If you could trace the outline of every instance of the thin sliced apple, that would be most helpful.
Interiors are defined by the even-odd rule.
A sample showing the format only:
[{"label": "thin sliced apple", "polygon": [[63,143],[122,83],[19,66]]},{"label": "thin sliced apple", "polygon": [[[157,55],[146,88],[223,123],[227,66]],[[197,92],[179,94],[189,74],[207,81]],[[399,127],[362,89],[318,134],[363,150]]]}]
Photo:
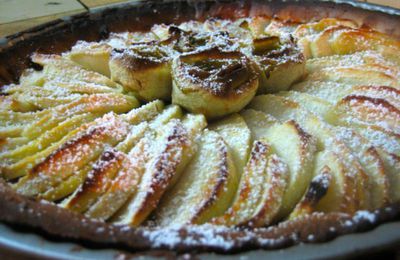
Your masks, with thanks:
[{"label": "thin sliced apple", "polygon": [[238,184],[238,176],[227,146],[222,137],[217,132],[205,130],[199,142],[199,148],[198,152],[185,170],[185,172],[176,185],[165,195],[160,204],[155,215],[157,223],[162,226],[172,225],[197,224],[201,224],[208,221],[212,218],[223,214],[230,205]]},{"label": "thin sliced apple", "polygon": [[92,170],[88,174],[81,186],[68,198],[60,204],[62,207],[81,213],[85,211],[109,188],[111,180],[114,179],[126,156],[122,153],[114,149],[110,148],[106,148],[106,149],[95,163]]},{"label": "thin sliced apple", "polygon": [[314,156],[316,151],[316,140],[301,128],[296,121],[291,120],[281,124],[275,124],[266,130],[267,132],[266,136],[274,151],[288,165],[290,174],[287,187],[283,199],[283,203],[279,213],[278,218],[282,218],[288,216],[303,195],[312,177],[312,172],[314,160]]},{"label": "thin sliced apple", "polygon": [[177,120],[175,119],[170,121],[160,135],[155,141],[151,151],[155,153],[153,158],[148,162],[137,192],[127,203],[123,209],[116,215],[113,221],[117,224],[128,224],[134,226],[140,225],[157,206],[159,201],[174,179],[179,176],[193,155],[193,142],[184,126]]},{"label": "thin sliced apple", "polygon": [[24,158],[40,151],[48,147],[53,143],[58,141],[64,136],[72,130],[75,129],[81,125],[94,120],[96,116],[92,114],[82,114],[72,117],[72,118],[61,123],[54,128],[46,132],[37,138],[24,145],[20,146],[15,149],[5,153],[0,154],[0,160],[6,160],[10,162],[14,163]]},{"label": "thin sliced apple", "polygon": [[382,159],[384,164],[385,172],[387,176],[389,184],[389,198],[390,198],[389,202],[395,202],[400,201],[400,157],[396,155],[388,153],[382,149],[378,149],[378,152]]},{"label": "thin sliced apple", "polygon": [[385,131],[393,132],[398,135],[400,135],[400,110],[395,107],[384,99],[367,97],[368,96],[356,95],[349,95],[336,104],[335,111],[337,114],[337,124],[350,126],[359,125],[364,125],[368,126],[373,125]]},{"label": "thin sliced apple", "polygon": [[325,150],[317,154],[315,161],[315,174],[317,175],[327,169],[330,169],[327,172],[331,174],[331,179],[329,187],[326,194],[317,202],[313,209],[314,211],[327,212],[344,212],[352,214],[357,210],[357,203],[355,198],[356,189],[354,181],[354,178],[348,175],[345,164],[342,161],[341,157],[329,150]]},{"label": "thin sliced apple", "polygon": [[228,146],[232,154],[236,169],[240,176],[248,159],[249,153],[250,151],[251,133],[244,120],[240,115],[235,113],[209,126],[209,129],[218,132],[223,138],[225,142]]},{"label": "thin sliced apple", "polygon": [[103,195],[99,197],[95,204],[92,205],[85,214],[86,216],[102,220],[106,220],[112,217],[124,204],[131,197],[137,192],[140,181],[146,169],[146,166],[152,155],[149,155],[148,148],[151,144],[151,140],[150,136],[146,136],[139,141],[125,158],[120,168],[118,173],[111,183],[109,188]]},{"label": "thin sliced apple", "polygon": [[358,159],[363,168],[368,175],[369,182],[369,186],[371,194],[370,198],[371,202],[370,209],[373,210],[381,207],[385,205],[389,202],[389,180],[384,165],[384,163],[376,148],[370,144],[368,140],[364,138],[352,129],[343,127],[336,127],[334,130],[340,140],[342,140],[346,145]]},{"label": "thin sliced apple", "polygon": [[239,188],[235,199],[231,207],[221,216],[213,219],[211,223],[232,226],[244,226],[259,227],[268,225],[277,215],[283,202],[283,198],[287,184],[289,175],[289,171],[287,165],[275,154],[271,154],[271,147],[263,140],[254,142],[251,155],[239,184]]},{"label": "thin sliced apple", "polygon": [[103,75],[93,71],[87,70],[80,66],[76,63],[71,60],[62,57],[58,55],[49,55],[39,54],[35,53],[35,54],[31,56],[33,62],[44,66],[43,71],[44,75],[47,80],[55,80],[59,79],[61,74],[64,80],[68,79],[71,81],[77,80],[86,82],[91,83],[95,83],[100,85],[104,85],[113,88],[119,88],[120,86],[116,83],[107,77]]},{"label": "thin sliced apple", "polygon": [[114,145],[123,140],[128,133],[129,129],[129,125],[123,120],[115,114],[106,114],[105,116],[95,121],[92,125],[88,127],[84,125],[83,127],[87,127],[84,131],[78,132],[77,136],[70,141],[65,143],[54,152],[39,163],[34,166],[24,178],[20,179],[15,188],[18,192],[27,196],[33,196],[44,192],[50,188],[56,186],[92,160],[97,158],[102,152],[106,145]]},{"label": "thin sliced apple", "polygon": [[309,74],[306,80],[319,81],[331,81],[339,83],[344,83],[349,84],[354,86],[359,85],[368,85],[389,86],[397,88],[400,88],[400,84],[398,78],[391,73],[387,71],[368,65],[367,66],[349,67],[340,67],[326,68],[316,72]]},{"label": "thin sliced apple", "polygon": [[325,195],[326,195],[331,184],[332,177],[332,173],[329,167],[326,166],[321,169],[321,173],[320,173],[313,178],[309,186],[302,199],[296,206],[290,215],[288,219],[293,219],[304,216],[304,215],[308,215],[315,211],[317,205]]},{"label": "thin sliced apple", "polygon": [[110,70],[108,65],[112,48],[108,44],[104,43],[90,42],[86,42],[80,41],[72,48],[70,52],[66,54],[66,57],[78,64],[84,68],[90,71],[94,71],[103,75],[110,78]]},{"label": "thin sliced apple", "polygon": [[362,167],[351,151],[341,140],[337,138],[331,127],[310,111],[303,109],[299,103],[281,96],[269,95],[257,96],[250,104],[249,107],[263,111],[272,115],[281,120],[294,119],[298,122],[303,129],[315,137],[317,141],[317,146],[320,151],[328,148],[341,157],[345,166],[347,174],[352,182],[353,187],[346,196],[352,198],[352,201],[357,202],[356,209],[368,208],[369,203],[368,176],[364,171]]},{"label": "thin sliced apple", "polygon": [[127,112],[140,105],[135,98],[120,94],[107,93],[105,94],[95,94],[87,96],[84,96],[66,105],[59,106],[52,109],[45,110],[37,113],[38,115],[37,120],[30,125],[23,131],[22,135],[30,139],[38,138],[44,132],[53,128],[63,121],[74,115],[86,113],[103,114],[109,112],[122,113]]},{"label": "thin sliced apple", "polygon": [[277,123],[279,121],[272,116],[263,112],[251,109],[248,109],[244,110],[240,113],[247,125],[251,132],[251,134],[253,138],[253,140],[260,140],[266,137],[266,129],[270,127],[273,124]]}]

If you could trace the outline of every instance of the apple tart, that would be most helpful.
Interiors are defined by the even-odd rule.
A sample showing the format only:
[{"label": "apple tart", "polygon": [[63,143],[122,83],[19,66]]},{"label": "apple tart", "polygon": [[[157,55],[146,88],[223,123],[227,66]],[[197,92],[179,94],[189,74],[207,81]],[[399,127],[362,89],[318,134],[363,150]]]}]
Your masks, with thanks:
[{"label": "apple tart", "polygon": [[109,225],[164,230],[180,227],[202,227],[219,231],[227,229],[255,232],[269,226],[296,225],[311,219],[350,219],[361,212],[379,210],[400,201],[400,58],[400,40],[362,26],[353,21],[329,18],[307,23],[293,23],[261,16],[236,20],[210,19],[203,22],[192,21],[173,25],[156,25],[148,32],[114,33],[101,42],[78,42],[71,50],[60,55],[33,54],[31,58],[40,70],[29,69],[23,72],[18,83],[2,86],[0,100],[0,144],[1,178],[20,195],[37,200],[44,200],[65,210]]}]

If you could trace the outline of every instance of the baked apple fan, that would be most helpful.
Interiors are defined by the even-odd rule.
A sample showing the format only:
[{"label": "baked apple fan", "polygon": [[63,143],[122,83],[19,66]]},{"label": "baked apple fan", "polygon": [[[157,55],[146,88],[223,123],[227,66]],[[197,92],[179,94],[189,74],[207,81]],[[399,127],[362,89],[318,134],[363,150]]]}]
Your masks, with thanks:
[{"label": "baked apple fan", "polygon": [[312,214],[338,212],[352,215],[361,210],[375,210],[400,200],[400,73],[398,56],[400,45],[398,40],[358,25],[350,20],[326,19],[306,24],[296,24],[263,17],[256,17],[233,21],[213,19],[203,22],[189,22],[179,25],[156,25],[149,32],[112,34],[108,39],[94,43],[79,42],[71,51],[60,55],[33,54],[32,61],[41,66],[41,70],[28,69],[21,75],[19,83],[2,87],[0,99],[0,174],[16,192],[31,198],[45,200],[88,217],[118,225],[158,227],[205,224],[247,228],[262,227]]}]

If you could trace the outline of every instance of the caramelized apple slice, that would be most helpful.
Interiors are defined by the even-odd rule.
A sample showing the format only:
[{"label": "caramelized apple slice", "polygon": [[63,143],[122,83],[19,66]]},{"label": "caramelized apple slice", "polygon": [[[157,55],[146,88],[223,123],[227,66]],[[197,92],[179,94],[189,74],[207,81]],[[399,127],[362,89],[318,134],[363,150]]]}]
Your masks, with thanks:
[{"label": "caramelized apple slice", "polygon": [[246,163],[248,159],[250,147],[251,137],[250,131],[242,117],[238,114],[233,114],[211,125],[210,125],[209,129],[218,132],[223,138],[232,153],[233,158],[237,171],[240,176]]},{"label": "caramelized apple slice", "polygon": [[106,220],[113,216],[127,201],[131,197],[136,193],[142,177],[146,169],[146,166],[148,162],[152,157],[148,150],[152,143],[151,138],[154,136],[147,135],[138,142],[125,158],[115,178],[110,182],[108,190],[101,196],[98,199],[95,204],[92,205],[85,214],[86,216],[102,220]]},{"label": "caramelized apple slice", "polygon": [[283,200],[283,204],[278,218],[286,217],[302,196],[312,176],[313,163],[313,159],[316,148],[316,144],[314,138],[308,134],[293,120],[286,122],[280,125],[275,118],[269,115],[259,115],[264,112],[250,110],[246,110],[242,113],[255,139],[256,138],[265,138],[277,154],[284,162],[288,164],[290,175]]},{"label": "caramelized apple slice", "polygon": [[398,135],[400,134],[400,110],[393,106],[387,101],[383,99],[356,95],[349,95],[336,104],[335,111],[337,114],[337,124],[350,126],[359,125],[364,125],[368,126],[373,125],[384,131],[393,132]]},{"label": "caramelized apple slice", "polygon": [[288,182],[288,185],[283,198],[283,203],[278,217],[284,217],[288,215],[303,195],[312,176],[313,162],[316,149],[316,140],[301,128],[296,121],[291,120],[281,124],[274,124],[268,129],[266,129],[267,133],[266,136],[274,151],[282,158],[284,162],[288,164],[290,175]]},{"label": "caramelized apple slice", "polygon": [[333,212],[337,211],[352,214],[358,209],[358,204],[355,198],[356,196],[356,187],[354,177],[349,175],[345,165],[342,161],[342,158],[335,153],[329,150],[325,150],[318,153],[315,162],[315,173],[319,173],[324,167],[328,167],[332,175],[331,185],[326,195],[320,200],[315,209],[315,211],[329,212]]},{"label": "caramelized apple slice", "polygon": [[74,115],[86,113],[94,113],[103,114],[112,111],[116,113],[121,113],[126,112],[140,105],[135,98],[119,94],[92,94],[94,95],[84,96],[77,100],[66,105],[63,105],[50,110],[46,110],[38,113],[38,119],[23,131],[22,135],[30,139],[33,139],[39,136],[44,132],[53,128],[61,122]]},{"label": "caramelized apple slice", "polygon": [[337,138],[331,127],[324,122],[313,113],[302,108],[300,104],[285,97],[272,95],[257,96],[250,104],[249,107],[263,111],[271,114],[277,118],[282,120],[295,119],[305,131],[313,135],[317,140],[317,145],[319,150],[330,149],[336,154],[341,156],[341,159],[345,165],[346,175],[349,176],[349,183],[352,187],[347,195],[352,202],[356,203],[355,208],[368,208],[369,204],[368,176],[364,171],[361,165],[346,145],[341,140]]},{"label": "caramelized apple slice", "polygon": [[[129,160],[125,161],[118,174],[111,184],[111,186],[104,195],[99,198],[99,200],[84,214],[90,217],[105,220],[110,218],[117,210],[121,208],[126,201],[137,192],[137,189],[142,176],[144,173],[146,168],[146,164],[152,156],[146,150],[152,144],[151,140],[153,136],[147,136],[139,141],[139,142],[128,155]],[[204,116],[187,114],[183,121],[183,124],[187,130],[189,135],[193,138],[206,126]]]},{"label": "caramelized apple slice", "polygon": [[321,169],[321,173],[315,176],[312,180],[309,186],[302,199],[296,206],[290,215],[288,219],[293,219],[304,216],[304,215],[308,215],[315,211],[317,205],[321,200],[327,194],[328,190],[332,184],[331,185],[332,177],[332,173],[329,167],[326,166]]},{"label": "caramelized apple slice", "polygon": [[366,50],[375,50],[385,54],[384,49],[392,49],[398,52],[400,49],[400,42],[396,39],[388,35],[372,30],[366,28],[356,29],[352,29],[348,28],[344,30],[333,30],[331,33],[331,37],[329,41],[331,47],[335,54],[339,54],[341,55]]},{"label": "caramelized apple slice", "polygon": [[395,88],[384,86],[354,86],[348,93],[352,95],[356,95],[360,96],[361,95],[373,98],[383,99],[384,100],[397,109],[400,110],[400,90]]},{"label": "caramelized apple slice", "polygon": [[[138,124],[131,127],[130,131],[126,138],[116,146],[116,150],[123,152],[127,152],[141,140],[145,132],[149,130],[148,125],[145,121],[153,119],[156,115],[160,113],[163,107],[163,103],[160,101],[154,101],[138,108],[125,115],[124,119],[133,124]],[[87,168],[86,166],[76,174],[71,176],[65,181],[57,186],[47,191],[42,197],[49,200],[58,200],[67,196],[75,191],[84,181],[88,173],[91,169],[91,167]],[[130,166],[130,160],[123,159],[125,160],[122,162],[121,171],[125,168]]]},{"label": "caramelized apple slice", "polygon": [[[70,198],[74,198],[72,207],[74,208],[78,207],[80,212],[89,207],[97,198],[92,196],[92,192],[99,196],[106,191],[115,176],[114,170],[118,170],[118,166],[122,168],[126,167],[128,159],[126,157],[124,153],[128,151],[133,146],[143,137],[146,130],[148,130],[147,123],[144,122],[132,127],[126,138],[115,147],[115,150],[111,151],[114,156],[118,156],[119,162],[112,162],[112,165],[108,162],[101,163],[101,159],[97,163],[105,166],[105,169],[98,169],[90,167],[90,169],[86,169],[86,167],[77,174],[71,176],[64,182],[46,192],[43,197],[46,198],[53,197],[53,200],[64,198],[75,191],[75,195]],[[93,185],[92,184],[94,176],[92,175],[97,172],[98,176],[95,178],[101,178],[101,183],[95,184],[99,186],[95,191],[92,191]],[[76,194],[79,186],[81,186],[79,194]],[[109,167],[114,167],[116,163],[116,169]],[[107,163],[111,165],[107,167]]]},{"label": "caramelized apple slice", "polygon": [[369,182],[368,185],[370,189],[371,197],[370,195],[371,202],[370,209],[372,210],[385,206],[389,201],[389,180],[384,165],[384,163],[376,148],[371,145],[368,140],[367,140],[350,128],[338,127],[334,129],[334,130],[340,140],[342,140],[346,145],[358,159],[363,168],[368,175]]},{"label": "caramelized apple slice", "polygon": [[128,124],[120,118],[114,114],[108,114],[103,117],[93,122],[95,123],[88,126],[83,126],[84,130],[79,133],[75,138],[70,141],[65,143],[49,156],[29,170],[29,174],[23,178],[16,184],[15,188],[18,192],[27,196],[33,196],[55,186],[70,176],[89,162],[97,158],[102,152],[106,145],[114,145],[121,141],[128,134]]},{"label": "caramelized apple slice", "polygon": [[239,188],[235,199],[231,207],[221,216],[213,219],[211,223],[232,226],[244,226],[259,227],[268,225],[277,215],[282,204],[284,195],[288,180],[289,174],[287,165],[275,154],[271,154],[271,150],[269,146],[266,142],[262,141],[255,141],[252,150],[251,155],[239,184]]},{"label": "caramelized apple slice", "polygon": [[0,154],[0,160],[6,160],[10,163],[14,163],[26,157],[45,149],[53,143],[59,141],[64,136],[81,125],[94,120],[97,116],[90,114],[83,114],[72,117],[72,118],[61,123],[57,126],[50,130],[46,132],[37,138],[24,145],[22,145],[15,149],[4,153]]},{"label": "caramelized apple slice", "polygon": [[73,175],[64,181],[59,184],[58,186],[51,188],[45,192],[41,194],[37,194],[38,198],[43,199],[49,201],[59,201],[65,198],[70,195],[77,190],[80,185],[84,182],[86,177],[88,174],[92,169],[92,165],[89,163],[82,168]]},{"label": "caramelized apple slice", "polygon": [[153,158],[148,162],[137,192],[127,203],[125,207],[119,212],[115,219],[116,224],[128,224],[134,226],[139,226],[157,206],[161,197],[170,186],[174,179],[178,177],[194,153],[193,142],[184,126],[176,119],[168,123],[164,130],[156,140],[151,152],[155,153]]},{"label": "caramelized apple slice", "polygon": [[201,224],[207,222],[213,217],[223,214],[230,204],[237,187],[238,177],[230,154],[227,146],[220,135],[215,132],[206,130],[203,134],[199,143],[199,150],[190,163],[176,185],[164,196],[156,212],[156,222],[162,226],[172,225],[197,224]]},{"label": "caramelized apple slice", "polygon": [[331,27],[340,26],[352,28],[357,28],[358,26],[354,21],[346,19],[332,18],[324,18],[316,22],[307,23],[299,25],[296,29],[294,33],[295,36],[300,38],[301,37],[309,36],[314,34],[318,34],[326,29]]},{"label": "caramelized apple slice", "polygon": [[85,211],[107,190],[110,185],[111,180],[115,177],[125,158],[125,154],[121,153],[114,149],[110,148],[106,148],[100,157],[93,166],[93,168],[88,174],[83,183],[71,196],[61,203],[61,206],[74,211],[81,212]]},{"label": "caramelized apple slice", "polygon": [[[339,19],[335,18],[325,18],[317,22],[311,23],[302,24],[298,26],[294,32],[294,37],[298,38],[298,42],[301,47],[302,48],[306,58],[314,57],[316,53],[315,47],[319,47],[315,44],[313,45],[314,49],[311,48],[311,46],[316,39],[316,38],[320,37],[324,30],[334,27],[343,27],[358,28],[357,24],[350,20]],[[327,43],[320,40],[321,48],[326,48]],[[325,35],[321,36],[326,39]],[[322,53],[319,50],[318,53]]]}]

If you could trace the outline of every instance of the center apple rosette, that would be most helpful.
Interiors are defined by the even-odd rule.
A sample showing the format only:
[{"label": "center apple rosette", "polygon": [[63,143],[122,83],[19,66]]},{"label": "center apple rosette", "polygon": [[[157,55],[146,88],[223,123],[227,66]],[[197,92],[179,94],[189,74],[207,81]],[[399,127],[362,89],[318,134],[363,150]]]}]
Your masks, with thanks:
[{"label": "center apple rosette", "polygon": [[181,106],[193,113],[202,113],[208,118],[217,118],[230,113],[237,112],[247,105],[256,93],[259,83],[256,65],[247,56],[240,52],[236,51],[225,51],[218,48],[211,48],[200,52],[181,55],[173,60],[172,67],[173,90],[172,91],[172,102]]}]

